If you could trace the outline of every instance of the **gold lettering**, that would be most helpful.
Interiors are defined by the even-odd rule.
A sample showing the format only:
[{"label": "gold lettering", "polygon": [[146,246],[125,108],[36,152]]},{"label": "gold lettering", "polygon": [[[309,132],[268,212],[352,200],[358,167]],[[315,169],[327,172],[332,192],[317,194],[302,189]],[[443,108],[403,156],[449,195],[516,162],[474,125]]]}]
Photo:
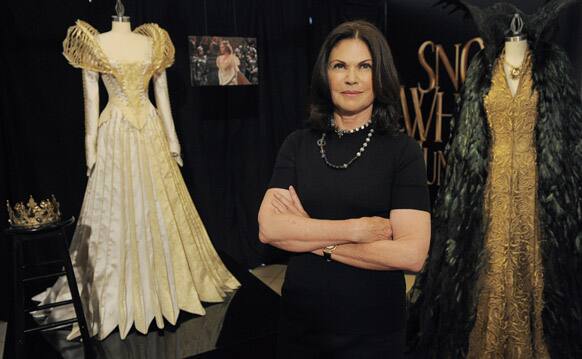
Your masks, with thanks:
[{"label": "gold lettering", "polygon": [[403,115],[403,119],[406,131],[409,136],[413,137],[412,132],[413,132],[411,123],[410,114],[408,107],[407,99],[406,96],[405,87],[401,85],[400,90],[400,99]]},{"label": "gold lettering", "polygon": [[427,62],[424,54],[426,47],[430,47],[434,53],[434,43],[431,41],[426,41],[418,48],[418,56],[419,62],[422,68],[424,68],[429,78],[429,84],[427,88],[422,88],[419,82],[417,86],[422,95],[431,91],[436,87],[437,83],[437,76],[431,67]]},{"label": "gold lettering", "polygon": [[416,134],[417,127],[419,131],[419,138],[422,142],[426,141],[427,137],[428,128],[430,127],[430,123],[432,118],[430,116],[427,125],[427,130],[425,130],[424,120],[422,110],[422,100],[423,98],[422,93],[419,97],[419,92],[417,88],[410,88],[413,104],[414,114],[415,112],[415,118],[411,135],[413,138]]},{"label": "gold lettering", "polygon": [[422,108],[424,96],[416,87],[409,88],[412,99],[412,104],[415,118],[413,123],[412,121],[406,95],[405,88],[401,86],[400,93],[400,98],[405,128],[409,136],[414,138],[418,132],[419,139],[422,143],[427,140],[428,136],[433,120],[435,120],[435,133],[434,142],[438,143],[442,143],[442,127],[443,117],[450,117],[451,114],[443,113],[443,98],[444,92],[438,91],[438,87],[435,89],[430,108],[427,121],[425,121]]},{"label": "gold lettering", "polygon": [[441,44],[436,46],[436,58],[435,56],[436,64],[436,84],[437,88],[440,84],[439,77],[439,65],[441,61],[454,87],[455,91],[458,91],[459,87],[459,62],[460,56],[459,56],[461,44],[454,44],[455,50],[455,69],[453,70],[449,59]]},{"label": "gold lettering", "polygon": [[443,100],[444,92],[438,91],[436,94],[437,98],[436,103],[436,120],[434,140],[435,143],[443,143],[442,136],[442,129],[443,117],[452,117],[452,114],[446,113],[443,112]]},{"label": "gold lettering", "polygon": [[[443,46],[432,41],[426,41],[418,48],[418,55],[419,63],[428,76],[428,82],[424,88],[419,81],[416,87],[409,88],[413,108],[409,107],[406,87],[400,86],[400,98],[403,114],[404,125],[408,135],[414,138],[418,137],[417,141],[423,152],[423,157],[427,170],[427,184],[440,186],[447,166],[445,155],[443,151],[434,151],[431,146],[423,147],[424,142],[428,141],[428,136],[434,121],[434,143],[443,143],[443,118],[453,116],[443,112],[444,91],[440,91],[440,69],[441,63],[453,86],[456,95],[466,78],[471,52],[476,43],[481,50],[485,47],[482,38],[476,37],[463,44],[454,44],[455,54],[453,65],[447,55]],[[426,118],[423,112],[423,102],[425,95],[432,92],[432,100],[429,109],[428,104],[424,106],[428,113]],[[426,57],[427,47],[434,53],[434,67],[429,64]],[[414,120],[411,118],[413,112]]]},{"label": "gold lettering", "polygon": [[446,166],[446,160],[443,151],[432,152],[431,167],[428,166],[428,149],[424,147],[424,153],[425,161],[427,161],[427,171],[430,172],[429,168],[432,169],[431,179],[428,178],[428,172],[427,175],[427,185],[439,185],[440,187],[442,174]]}]

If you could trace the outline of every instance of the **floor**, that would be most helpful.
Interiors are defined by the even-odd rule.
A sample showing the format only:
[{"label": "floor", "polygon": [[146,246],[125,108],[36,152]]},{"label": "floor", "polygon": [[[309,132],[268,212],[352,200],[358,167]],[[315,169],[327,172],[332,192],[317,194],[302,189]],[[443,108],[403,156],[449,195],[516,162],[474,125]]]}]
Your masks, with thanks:
[{"label": "floor", "polygon": [[[114,332],[103,341],[93,341],[91,348],[93,358],[106,358],[123,359],[127,358],[160,359],[194,358],[198,359],[229,358],[241,358],[270,359],[274,357],[279,309],[279,295],[255,276],[247,269],[243,268],[225,255],[220,255],[228,268],[242,284],[241,288],[233,292],[221,303],[203,303],[206,310],[206,315],[199,316],[182,312],[175,326],[167,322],[164,329],[159,329],[153,324],[146,335],[131,331],[124,341],[120,339],[118,332]],[[86,358],[81,341],[66,341],[68,330],[54,330],[49,332],[27,336],[24,348],[26,353],[24,358],[68,359]],[[270,276],[263,278],[272,282],[274,272],[269,271]],[[13,354],[6,354],[5,358],[12,358]],[[32,327],[34,323],[29,322],[27,326]]]},{"label": "floor", "polygon": [[[258,267],[249,271],[242,268],[229,258],[223,258],[226,265],[242,284],[241,288],[227,297],[223,303],[205,305],[208,314],[202,317],[185,313],[181,315],[175,327],[169,324],[161,331],[153,325],[146,336],[132,331],[124,341],[115,332],[103,341],[94,343],[92,348],[94,358],[141,358],[145,359],[184,358],[210,359],[217,358],[272,358],[274,354],[280,294],[287,266],[279,264]],[[77,341],[70,342],[65,339],[68,331],[64,330],[56,330],[45,334],[33,336],[27,339],[27,358],[84,358],[82,343]],[[0,322],[0,353],[4,353],[6,322]],[[406,275],[407,291],[413,285],[414,275]]]},{"label": "floor", "polygon": [[[276,264],[272,265],[258,267],[249,271],[254,275],[266,285],[270,287],[274,291],[281,296],[281,289],[285,275],[286,265]],[[415,275],[411,274],[405,274],[406,286],[407,293],[411,288],[415,279]]]}]

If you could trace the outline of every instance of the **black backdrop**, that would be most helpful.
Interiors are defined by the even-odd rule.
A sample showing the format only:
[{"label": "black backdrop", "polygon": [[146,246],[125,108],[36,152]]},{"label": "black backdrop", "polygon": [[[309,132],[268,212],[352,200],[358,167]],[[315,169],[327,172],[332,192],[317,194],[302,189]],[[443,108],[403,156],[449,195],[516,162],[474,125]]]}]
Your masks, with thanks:
[{"label": "black backdrop", "polygon": [[[176,63],[167,71],[176,130],[181,142],[184,160],[183,174],[190,192],[215,246],[250,268],[262,263],[284,260],[284,254],[261,244],[257,239],[257,211],[270,176],[277,149],[289,132],[303,125],[306,116],[310,69],[323,38],[336,24],[348,19],[363,18],[375,23],[387,34],[404,85],[413,86],[424,78],[416,56],[418,47],[426,39],[450,45],[476,36],[473,25],[458,13],[449,15],[447,11],[432,6],[434,0],[350,0],[195,0],[126,0],[125,6],[134,26],[147,22],[156,22],[168,31],[176,47]],[[0,6],[3,20],[0,83],[1,116],[0,122],[0,229],[6,225],[5,199],[23,200],[30,194],[44,198],[53,193],[59,199],[64,216],[78,215],[86,183],[84,155],[83,103],[80,71],[72,68],[62,56],[62,42],[67,28],[77,19],[85,20],[101,31],[109,31],[114,0],[5,2]],[[216,87],[190,88],[187,35],[257,36],[258,40],[260,86],[234,88]],[[559,37],[579,70],[582,62],[580,17],[582,8],[576,5],[562,15]],[[2,287],[6,288],[8,256],[6,244],[2,239]],[[542,2],[521,0],[524,10],[531,11]],[[103,107],[107,98],[104,91],[101,96]],[[481,4],[494,1],[474,1]]]}]

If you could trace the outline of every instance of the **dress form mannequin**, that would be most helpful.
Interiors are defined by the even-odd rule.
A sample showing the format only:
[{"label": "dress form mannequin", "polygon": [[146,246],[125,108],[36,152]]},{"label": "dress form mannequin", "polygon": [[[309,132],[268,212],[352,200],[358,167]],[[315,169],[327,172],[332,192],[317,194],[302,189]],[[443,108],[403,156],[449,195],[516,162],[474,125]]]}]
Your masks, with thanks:
[{"label": "dress form mannequin", "polygon": [[[70,255],[77,276],[90,335],[102,341],[118,327],[121,340],[125,338],[132,328],[146,335],[153,321],[161,329],[166,323],[176,324],[180,311],[201,315],[206,314],[202,302],[222,302],[227,293],[239,287],[239,283],[223,264],[212,244],[177,166],[182,165],[179,142],[173,122],[165,70],[174,62],[175,50],[168,33],[155,23],[144,24],[132,30],[128,19],[118,10],[110,31],[102,34],[86,22],[79,20],[68,29],[63,45],[63,54],[72,66],[82,70],[85,111],[85,143],[88,181],[81,211],[70,247]],[[33,298],[42,304],[69,299],[70,294],[63,276],[51,287]],[[72,318],[70,305],[37,312],[38,317],[47,323]],[[100,111],[99,90],[100,81],[105,86],[108,95],[106,107]],[[153,82],[155,107],[149,96],[149,85]],[[73,325],[69,340],[79,335],[78,327]]]},{"label": "dress form mannequin", "polygon": [[[568,0],[550,0],[533,12],[526,14],[508,2],[479,7],[463,1],[446,3],[464,4],[485,44],[483,51],[474,56],[461,93],[455,132],[447,146],[447,176],[440,188],[434,208],[430,255],[411,292],[407,326],[411,356],[442,358],[470,358],[469,349],[474,358],[582,358],[581,324],[582,312],[582,277],[578,275],[582,252],[575,244],[580,235],[582,197],[580,187],[582,152],[570,149],[579,149],[582,136],[582,105],[572,66],[564,50],[547,36],[555,26],[560,12],[575,2]],[[507,31],[515,13],[521,14],[527,45],[507,44]],[[519,85],[513,97],[509,87],[508,69],[503,60],[506,54],[508,63],[522,67],[511,75],[519,79]],[[527,48],[524,56],[513,58],[515,47]],[[492,246],[492,238],[500,239],[509,235],[512,242],[504,241]],[[515,253],[517,241],[529,248]],[[494,276],[500,280],[487,285],[484,281]],[[503,264],[499,271],[493,272],[493,265]],[[514,265],[513,276],[507,269]],[[484,314],[478,322],[480,308]]]},{"label": "dress form mannequin", "polygon": [[128,16],[121,17],[113,16],[112,27],[110,31],[100,34],[98,37],[99,42],[106,55],[114,61],[123,62],[144,61],[151,55],[151,40],[142,35],[133,33],[131,29],[131,23]]},{"label": "dress form mannequin", "polygon": [[[112,62],[125,63],[129,63],[142,62],[151,60],[152,56],[153,46],[151,38],[132,32],[130,18],[129,16],[124,16],[124,11],[122,3],[118,2],[116,6],[117,15],[112,15],[112,27],[110,31],[98,35],[97,40],[104,53]],[[168,139],[172,155],[177,163],[182,167],[183,163],[181,156],[181,152],[180,145],[176,136],[169,100],[167,89],[167,80],[165,71],[153,75],[156,102]],[[92,135],[87,137],[86,143],[89,143],[87,153],[88,174],[91,174],[93,163],[91,154],[97,130],[95,126],[87,125],[86,127]],[[86,113],[98,113],[98,107],[96,108],[86,109]],[[95,108],[95,103],[91,105]]]},{"label": "dress form mannequin", "polygon": [[116,62],[133,62],[146,60],[151,57],[152,44],[150,39],[142,35],[133,33],[131,27],[130,17],[125,15],[125,10],[124,6],[120,0],[117,0],[115,7],[116,15],[112,15],[112,26],[111,31],[99,34],[98,40],[102,49],[109,58]]},{"label": "dress form mannequin", "polygon": [[505,50],[504,67],[507,83],[513,96],[516,94],[520,80],[520,76],[516,76],[512,75],[512,70],[521,68],[524,63],[525,58],[528,48],[528,44],[524,35],[522,34],[523,22],[520,16],[517,13],[512,20],[511,25],[511,34],[506,37],[504,52]]}]

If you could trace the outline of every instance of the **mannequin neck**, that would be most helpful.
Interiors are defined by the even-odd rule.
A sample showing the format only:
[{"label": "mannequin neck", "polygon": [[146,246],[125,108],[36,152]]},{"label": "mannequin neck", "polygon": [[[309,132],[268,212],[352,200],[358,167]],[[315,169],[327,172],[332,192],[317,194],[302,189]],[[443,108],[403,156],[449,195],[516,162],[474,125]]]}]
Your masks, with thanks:
[{"label": "mannequin neck", "polygon": [[526,53],[528,46],[527,40],[521,40],[517,41],[505,41],[505,56],[507,61],[513,65],[517,66],[522,63]]},{"label": "mannequin neck", "polygon": [[131,33],[131,23],[128,21],[112,21],[112,25],[111,32],[118,33]]}]

